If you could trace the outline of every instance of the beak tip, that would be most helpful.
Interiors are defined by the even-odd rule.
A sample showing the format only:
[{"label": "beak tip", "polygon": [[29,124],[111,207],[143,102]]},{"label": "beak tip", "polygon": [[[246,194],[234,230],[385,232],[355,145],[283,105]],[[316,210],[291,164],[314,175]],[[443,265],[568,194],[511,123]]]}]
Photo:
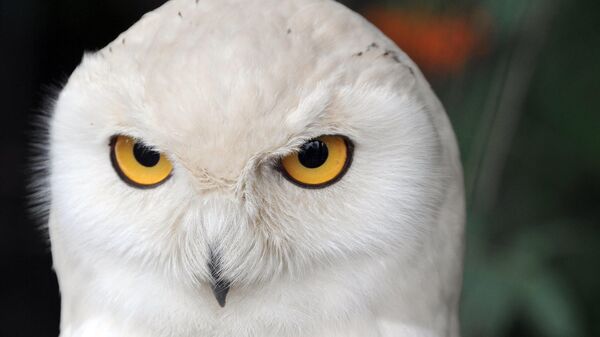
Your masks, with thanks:
[{"label": "beak tip", "polygon": [[225,307],[226,303],[226,299],[229,289],[229,283],[227,282],[221,281],[217,281],[213,286],[213,293],[217,301],[221,308]]},{"label": "beak tip", "polygon": [[222,299],[217,299],[218,303],[221,308],[224,308],[226,303],[224,298]]},{"label": "beak tip", "polygon": [[219,265],[220,265],[218,255],[211,250],[210,254],[210,258],[208,266],[213,283],[212,282],[212,287],[213,293],[217,301],[221,308],[225,307],[226,302],[226,298],[230,288],[230,281],[221,278],[221,273]]}]

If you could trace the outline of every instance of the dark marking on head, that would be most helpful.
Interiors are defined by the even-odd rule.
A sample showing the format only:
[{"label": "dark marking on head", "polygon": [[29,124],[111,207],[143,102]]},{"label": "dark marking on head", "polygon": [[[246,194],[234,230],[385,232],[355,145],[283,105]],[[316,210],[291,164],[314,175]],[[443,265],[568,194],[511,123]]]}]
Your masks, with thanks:
[{"label": "dark marking on head", "polygon": [[363,52],[362,51],[354,54],[352,55],[355,56],[359,57],[363,55]]},{"label": "dark marking on head", "polygon": [[126,38],[123,38],[122,40],[122,44],[125,45],[126,43]]},{"label": "dark marking on head", "polygon": [[372,43],[367,47],[366,51],[368,52],[372,49],[374,49],[379,48],[378,44],[377,44],[374,42]]},{"label": "dark marking on head", "polygon": [[112,47],[109,47],[109,52],[112,53],[113,51]]},{"label": "dark marking on head", "polygon": [[180,18],[183,18],[182,14],[179,10],[178,15]]},{"label": "dark marking on head", "polygon": [[393,61],[394,61],[397,63],[401,63],[401,61],[396,52],[395,51],[387,50],[386,50],[382,56],[387,57],[391,57]]},{"label": "dark marking on head", "polygon": [[199,0],[195,0],[195,4],[198,4],[199,2]]},{"label": "dark marking on head", "polygon": [[292,31],[289,27],[287,30],[287,34],[290,34]]}]

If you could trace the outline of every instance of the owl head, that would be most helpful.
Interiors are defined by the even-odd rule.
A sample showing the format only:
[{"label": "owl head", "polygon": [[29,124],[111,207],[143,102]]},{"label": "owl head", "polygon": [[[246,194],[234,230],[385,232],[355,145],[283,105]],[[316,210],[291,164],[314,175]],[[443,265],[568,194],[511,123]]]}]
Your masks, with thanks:
[{"label": "owl head", "polygon": [[261,1],[173,0],[146,16],[102,50],[86,54],[60,94],[50,122],[49,180],[50,202],[49,228],[53,255],[63,297],[63,319],[80,315],[83,307],[120,306],[120,302],[141,303],[151,295],[130,295],[158,283],[165,292],[185,293],[185,303],[203,303],[218,311],[212,292],[225,308],[244,304],[254,295],[285,284],[308,284],[324,275],[367,303],[422,294],[431,305],[445,304],[444,312],[455,312],[461,268],[462,202],[461,171],[454,137],[444,111],[418,69],[400,49],[357,14],[332,1],[268,0]]}]

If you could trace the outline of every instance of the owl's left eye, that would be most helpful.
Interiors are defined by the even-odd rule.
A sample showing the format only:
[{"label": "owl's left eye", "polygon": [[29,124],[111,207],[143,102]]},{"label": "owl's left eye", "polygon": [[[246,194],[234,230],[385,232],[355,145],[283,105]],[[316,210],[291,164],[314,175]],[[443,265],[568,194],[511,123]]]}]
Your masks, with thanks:
[{"label": "owl's left eye", "polygon": [[306,188],[322,188],[330,185],[340,180],[346,172],[350,165],[352,159],[353,145],[347,137],[336,135],[325,135],[305,142],[300,148],[298,152],[287,156],[281,159],[280,167],[284,177],[299,186]]},{"label": "owl's left eye", "polygon": [[111,138],[111,160],[116,171],[121,178],[127,183],[135,187],[142,188],[148,188],[157,186],[167,180],[170,176],[173,168],[169,160],[162,154],[150,148],[144,144],[130,137],[119,135]]}]

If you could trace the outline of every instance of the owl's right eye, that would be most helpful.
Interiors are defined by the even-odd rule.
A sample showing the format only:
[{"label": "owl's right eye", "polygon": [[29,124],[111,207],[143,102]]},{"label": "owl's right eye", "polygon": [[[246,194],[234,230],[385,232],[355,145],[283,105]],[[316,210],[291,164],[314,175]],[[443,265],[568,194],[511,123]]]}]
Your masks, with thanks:
[{"label": "owl's right eye", "polygon": [[118,135],[111,138],[111,160],[114,167],[119,176],[128,184],[140,188],[149,188],[157,186],[166,181],[171,175],[172,169],[172,165],[168,159],[162,154],[150,148],[146,145],[128,136]]}]

